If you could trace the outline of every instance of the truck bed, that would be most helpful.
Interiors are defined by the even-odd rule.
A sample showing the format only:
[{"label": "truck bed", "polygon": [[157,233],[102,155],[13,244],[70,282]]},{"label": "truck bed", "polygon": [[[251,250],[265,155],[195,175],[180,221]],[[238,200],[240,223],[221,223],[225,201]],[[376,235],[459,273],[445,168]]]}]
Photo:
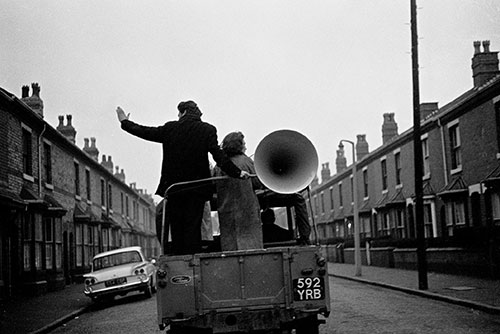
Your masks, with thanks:
[{"label": "truck bed", "polygon": [[329,293],[326,261],[323,248],[316,246],[300,247],[294,246],[252,250],[210,253],[178,256],[161,256],[158,262],[157,285],[158,320],[160,328],[164,328],[169,324],[180,326],[198,328],[211,328],[214,334],[242,330],[279,328],[312,314],[322,314],[327,316],[329,312]]}]

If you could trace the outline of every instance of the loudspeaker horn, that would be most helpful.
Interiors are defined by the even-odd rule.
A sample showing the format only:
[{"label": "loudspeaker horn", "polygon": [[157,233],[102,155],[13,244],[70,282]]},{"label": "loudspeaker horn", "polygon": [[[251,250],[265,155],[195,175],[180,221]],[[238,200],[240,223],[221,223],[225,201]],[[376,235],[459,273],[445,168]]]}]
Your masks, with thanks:
[{"label": "loudspeaker horn", "polygon": [[301,191],[309,185],[317,174],[318,164],[318,156],[315,148],[309,139],[300,133],[292,130],[276,130],[269,134],[261,140],[256,149],[254,157],[254,162],[257,175],[261,182],[268,188],[278,193],[287,194],[295,193]]}]

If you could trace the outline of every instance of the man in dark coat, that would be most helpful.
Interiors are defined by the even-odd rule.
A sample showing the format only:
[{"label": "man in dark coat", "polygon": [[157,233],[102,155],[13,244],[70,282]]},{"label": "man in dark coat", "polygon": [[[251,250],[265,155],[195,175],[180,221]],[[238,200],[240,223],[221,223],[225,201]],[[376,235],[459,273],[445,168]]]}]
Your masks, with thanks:
[{"label": "man in dark coat", "polygon": [[[136,136],[146,140],[161,143],[163,147],[163,157],[160,182],[156,191],[157,195],[164,197],[168,187],[175,183],[204,179],[211,176],[208,157],[209,151],[218,166],[226,172],[229,176],[237,178],[248,178],[249,174],[241,170],[233,164],[219,147],[216,128],[211,124],[201,121],[201,112],[194,101],[186,101],[178,104],[179,120],[168,122],[161,126],[155,127],[142,126],[129,120],[129,116],[118,106],[116,110],[122,129]],[[211,198],[211,190],[206,187],[189,187],[189,190],[173,188],[171,194],[169,191],[165,214],[167,219],[166,224],[171,227],[172,246],[171,250],[174,255],[191,254],[201,251],[201,224],[205,202]],[[162,231],[165,249],[168,233],[168,228]]]}]

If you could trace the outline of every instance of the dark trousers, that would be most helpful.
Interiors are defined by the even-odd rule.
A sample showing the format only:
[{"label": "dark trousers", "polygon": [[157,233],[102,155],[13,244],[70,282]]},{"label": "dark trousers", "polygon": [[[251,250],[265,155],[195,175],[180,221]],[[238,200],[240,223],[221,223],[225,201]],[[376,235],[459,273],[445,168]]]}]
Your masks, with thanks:
[{"label": "dark trousers", "polygon": [[169,227],[171,231],[171,243],[170,254],[175,255],[192,254],[201,252],[202,247],[201,234],[201,226],[205,202],[205,200],[195,196],[172,196],[167,199],[166,211],[165,231],[162,231],[164,236],[163,248],[167,250],[166,243],[168,236]]}]

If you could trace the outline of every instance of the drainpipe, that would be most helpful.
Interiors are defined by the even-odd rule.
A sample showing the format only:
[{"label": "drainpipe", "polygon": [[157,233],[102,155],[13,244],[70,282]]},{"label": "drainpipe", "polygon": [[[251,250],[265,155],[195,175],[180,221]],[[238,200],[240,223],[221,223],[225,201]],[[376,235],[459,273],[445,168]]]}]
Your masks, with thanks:
[{"label": "drainpipe", "polygon": [[443,162],[444,168],[444,175],[445,185],[448,185],[448,176],[447,169],[446,150],[444,138],[444,128],[441,122],[440,118],[437,118],[437,123],[440,128],[441,137],[442,155]]},{"label": "drainpipe", "polygon": [[41,158],[42,150],[42,137],[46,130],[46,125],[45,123],[42,131],[38,137],[38,178],[39,176],[38,184],[39,188],[38,189],[38,194],[41,199],[42,189],[42,156]]}]

